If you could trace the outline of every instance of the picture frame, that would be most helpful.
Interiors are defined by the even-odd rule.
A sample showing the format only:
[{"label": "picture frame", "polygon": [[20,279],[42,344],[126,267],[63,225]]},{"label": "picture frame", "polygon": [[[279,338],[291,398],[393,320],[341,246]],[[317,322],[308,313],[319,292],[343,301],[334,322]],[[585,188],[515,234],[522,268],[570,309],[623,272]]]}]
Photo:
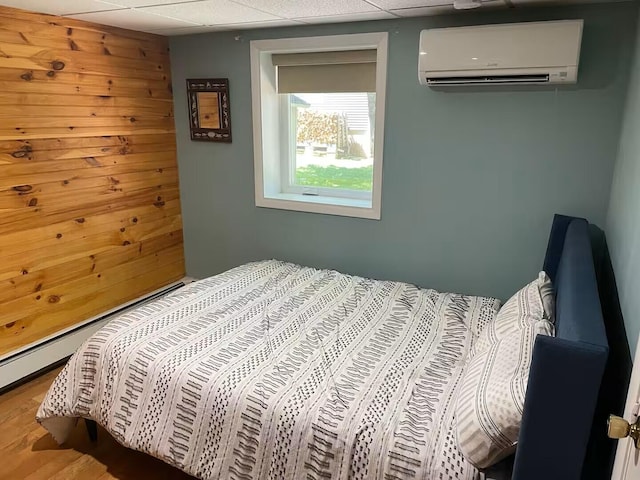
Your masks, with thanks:
[{"label": "picture frame", "polygon": [[187,79],[187,89],[191,140],[198,141],[224,142],[228,143],[232,142],[229,93],[229,80],[225,78],[212,78],[210,79]]}]

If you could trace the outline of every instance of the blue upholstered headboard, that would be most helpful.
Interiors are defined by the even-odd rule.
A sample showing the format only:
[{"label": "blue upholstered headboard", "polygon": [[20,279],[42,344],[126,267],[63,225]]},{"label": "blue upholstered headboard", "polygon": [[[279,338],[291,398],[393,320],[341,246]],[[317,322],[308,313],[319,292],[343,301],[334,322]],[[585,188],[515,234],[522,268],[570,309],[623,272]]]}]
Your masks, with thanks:
[{"label": "blue upholstered headboard", "polygon": [[513,472],[513,480],[579,480],[585,456],[600,386],[608,354],[608,343],[601,309],[587,220],[578,218],[555,215],[543,268],[552,279],[556,292],[556,337],[538,336],[535,343],[524,408],[523,418]]}]

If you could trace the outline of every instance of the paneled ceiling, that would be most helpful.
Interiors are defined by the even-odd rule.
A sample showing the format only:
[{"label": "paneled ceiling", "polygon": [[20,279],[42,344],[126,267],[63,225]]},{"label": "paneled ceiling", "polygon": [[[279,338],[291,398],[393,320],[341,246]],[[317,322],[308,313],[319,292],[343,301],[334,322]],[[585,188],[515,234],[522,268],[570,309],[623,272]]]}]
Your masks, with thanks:
[{"label": "paneled ceiling", "polygon": [[469,11],[464,9],[477,4],[479,9],[519,8],[533,5],[556,4],[589,3],[594,0],[0,0],[0,5],[8,6],[38,12],[65,16],[97,23],[165,35],[181,35],[208,31],[235,30],[268,27],[371,20],[430,15]]}]

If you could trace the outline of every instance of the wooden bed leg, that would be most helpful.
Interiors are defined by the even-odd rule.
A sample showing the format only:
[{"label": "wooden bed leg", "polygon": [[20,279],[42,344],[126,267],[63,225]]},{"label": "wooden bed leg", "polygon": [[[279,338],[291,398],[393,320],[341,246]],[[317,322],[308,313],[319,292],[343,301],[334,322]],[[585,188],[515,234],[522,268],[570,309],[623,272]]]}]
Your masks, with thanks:
[{"label": "wooden bed leg", "polygon": [[97,442],[97,434],[98,436],[97,428],[97,424],[94,420],[86,419],[85,417],[85,423],[88,435],[91,442]]}]

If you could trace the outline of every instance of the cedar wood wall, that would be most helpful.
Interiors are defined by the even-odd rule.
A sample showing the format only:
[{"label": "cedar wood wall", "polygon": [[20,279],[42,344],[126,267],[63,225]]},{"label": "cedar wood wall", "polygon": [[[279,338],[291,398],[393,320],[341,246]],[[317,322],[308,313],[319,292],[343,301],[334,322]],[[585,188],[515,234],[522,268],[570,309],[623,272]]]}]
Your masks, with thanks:
[{"label": "cedar wood wall", "polygon": [[168,43],[163,37],[0,7],[0,356],[181,278],[185,274]]}]

